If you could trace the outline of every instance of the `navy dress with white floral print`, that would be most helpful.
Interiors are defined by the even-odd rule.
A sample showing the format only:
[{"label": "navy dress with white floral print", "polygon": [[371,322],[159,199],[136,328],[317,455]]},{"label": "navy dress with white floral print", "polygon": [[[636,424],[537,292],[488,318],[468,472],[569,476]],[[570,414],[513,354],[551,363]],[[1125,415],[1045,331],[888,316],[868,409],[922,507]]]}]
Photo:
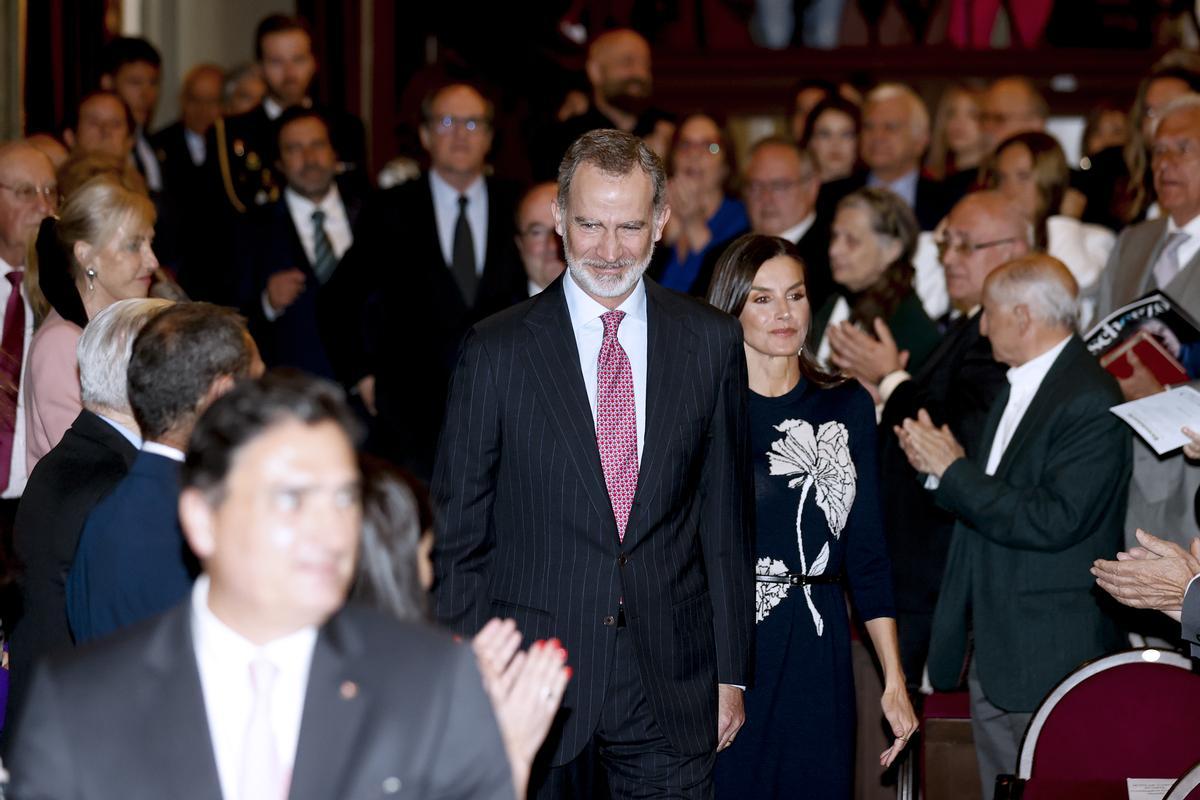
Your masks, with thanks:
[{"label": "navy dress with white floral print", "polygon": [[823,389],[803,380],[791,392],[773,399],[751,393],[750,410],[757,513],[756,568],[759,574],[801,573],[812,576],[842,576],[843,582],[796,585],[756,582],[756,643],[754,683],[746,694],[746,723],[730,748],[718,755],[716,771],[717,798],[847,798],[851,795],[855,714],[846,590],[863,620],[894,615],[890,568],[880,519],[875,414],[870,396],[854,381]]}]

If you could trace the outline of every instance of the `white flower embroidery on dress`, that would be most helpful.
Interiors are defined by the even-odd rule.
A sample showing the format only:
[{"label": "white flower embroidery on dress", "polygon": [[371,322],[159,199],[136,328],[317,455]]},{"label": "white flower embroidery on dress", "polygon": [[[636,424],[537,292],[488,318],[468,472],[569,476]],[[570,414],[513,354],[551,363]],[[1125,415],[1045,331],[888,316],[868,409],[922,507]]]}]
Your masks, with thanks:
[{"label": "white flower embroidery on dress", "polygon": [[[772,443],[768,456],[770,476],[794,476],[788,483],[789,488],[802,488],[796,519],[797,540],[802,574],[810,576],[822,575],[828,566],[830,552],[828,540],[810,567],[807,563],[803,545],[802,518],[804,507],[810,490],[815,488],[815,501],[824,513],[830,530],[837,540],[844,527],[856,492],[856,471],[849,451],[847,430],[844,424],[834,421],[822,423],[815,433],[811,424],[802,420],[786,420],[774,427],[785,436]],[[818,634],[823,635],[823,620],[812,601],[810,585],[804,585],[804,594]]]},{"label": "white flower embroidery on dress", "polygon": [[[785,599],[790,588],[790,584],[760,582],[756,582],[756,624],[762,622],[768,615],[772,609]],[[787,566],[784,562],[766,557],[758,559],[756,566],[756,574],[763,575],[786,575],[788,571]]]}]

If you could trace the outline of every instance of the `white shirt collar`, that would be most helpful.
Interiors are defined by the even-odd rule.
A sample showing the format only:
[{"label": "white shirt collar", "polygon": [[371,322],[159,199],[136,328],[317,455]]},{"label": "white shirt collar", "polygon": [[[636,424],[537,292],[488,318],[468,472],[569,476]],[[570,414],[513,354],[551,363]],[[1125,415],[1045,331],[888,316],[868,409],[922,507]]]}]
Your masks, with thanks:
[{"label": "white shirt collar", "polygon": [[816,216],[815,212],[809,212],[811,213],[793,227],[786,230],[779,234],[779,238],[783,238],[795,244],[804,236],[814,223]]},{"label": "white shirt collar", "polygon": [[[610,310],[588,295],[574,280],[568,269],[564,275],[564,292],[573,329],[577,329],[593,321],[598,321],[602,315]],[[629,296],[615,309],[624,312],[626,316],[644,323],[647,321],[647,305],[644,279],[640,279]]]},{"label": "white shirt collar", "polygon": [[98,417],[112,427],[119,433],[137,449],[142,449],[143,445],[143,441],[138,433],[129,429],[112,419],[102,414],[92,411]]},{"label": "white shirt collar", "polygon": [[341,208],[340,194],[336,182],[334,182],[327,193],[320,201],[315,203],[296,192],[290,187],[284,187],[284,199],[293,218],[299,218],[310,222],[312,214],[317,209],[323,210],[327,218],[340,212]]},{"label": "white shirt collar", "polygon": [[183,451],[160,442],[152,441],[144,441],[141,448],[143,451],[168,458],[182,464],[185,460],[185,455]]},{"label": "white shirt collar", "polygon": [[231,660],[242,659],[248,662],[261,654],[276,664],[299,663],[299,657],[303,656],[305,660],[310,656],[317,637],[317,626],[310,625],[260,646],[253,643],[231,628],[214,614],[208,604],[210,577],[206,574],[201,574],[194,583],[192,591],[192,607],[193,639],[196,650],[215,648],[209,652],[225,653]]},{"label": "white shirt collar", "polygon": [[1010,368],[1005,375],[1013,391],[1021,391],[1039,387],[1044,378],[1051,368],[1059,355],[1073,336],[1069,335],[1053,347],[1036,357],[1019,366]]},{"label": "white shirt collar", "polygon": [[0,276],[4,276],[17,269],[23,269],[23,266],[17,267],[10,265],[4,258],[0,257]]},{"label": "white shirt collar", "polygon": [[486,196],[485,183],[483,176],[479,175],[463,192],[450,185],[435,169],[430,169],[428,173],[432,192],[436,203],[453,207],[457,207],[457,198],[461,195],[465,195],[471,204],[484,200]]},{"label": "white shirt collar", "polygon": [[1200,214],[1194,217],[1182,226],[1177,225],[1173,218],[1167,214],[1167,233],[1183,232],[1191,237],[1195,237],[1200,236]]}]

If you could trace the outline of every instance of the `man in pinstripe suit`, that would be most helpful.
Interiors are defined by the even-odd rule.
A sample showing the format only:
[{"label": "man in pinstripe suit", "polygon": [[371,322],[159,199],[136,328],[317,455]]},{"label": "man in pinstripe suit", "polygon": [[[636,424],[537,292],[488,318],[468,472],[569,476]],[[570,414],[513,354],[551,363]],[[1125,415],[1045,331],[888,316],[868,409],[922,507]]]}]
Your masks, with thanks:
[{"label": "man in pinstripe suit", "polygon": [[618,797],[710,797],[714,753],[733,739],[743,719],[741,689],[748,679],[753,621],[752,492],[746,410],[746,373],[740,325],[707,307],[641,278],[669,214],[662,163],[635,137],[611,129],[587,133],[570,148],[560,169],[558,198],[552,211],[567,254],[568,272],[534,298],[479,323],[467,335],[454,376],[432,487],[441,518],[436,548],[436,612],[441,622],[471,635],[491,616],[513,617],[529,638],[561,641],[576,672],[531,784],[538,797],[588,797],[599,787]]}]

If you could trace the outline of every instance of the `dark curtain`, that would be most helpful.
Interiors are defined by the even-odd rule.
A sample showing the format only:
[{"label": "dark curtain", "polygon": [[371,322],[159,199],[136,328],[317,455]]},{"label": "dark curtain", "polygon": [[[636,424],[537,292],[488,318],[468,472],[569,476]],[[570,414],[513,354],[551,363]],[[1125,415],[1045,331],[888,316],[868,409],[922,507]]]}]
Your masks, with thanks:
[{"label": "dark curtain", "polygon": [[361,115],[360,100],[361,83],[359,68],[361,1],[334,2],[330,0],[299,0],[296,5],[297,13],[310,23],[313,33],[313,50],[319,66],[315,85],[311,91],[315,98],[326,106]]},{"label": "dark curtain", "polygon": [[45,132],[59,133],[68,112],[86,92],[94,88],[98,80],[98,68],[101,51],[108,38],[105,19],[108,3],[91,0],[38,0],[27,4],[27,39],[25,71],[25,91],[26,133]]}]

